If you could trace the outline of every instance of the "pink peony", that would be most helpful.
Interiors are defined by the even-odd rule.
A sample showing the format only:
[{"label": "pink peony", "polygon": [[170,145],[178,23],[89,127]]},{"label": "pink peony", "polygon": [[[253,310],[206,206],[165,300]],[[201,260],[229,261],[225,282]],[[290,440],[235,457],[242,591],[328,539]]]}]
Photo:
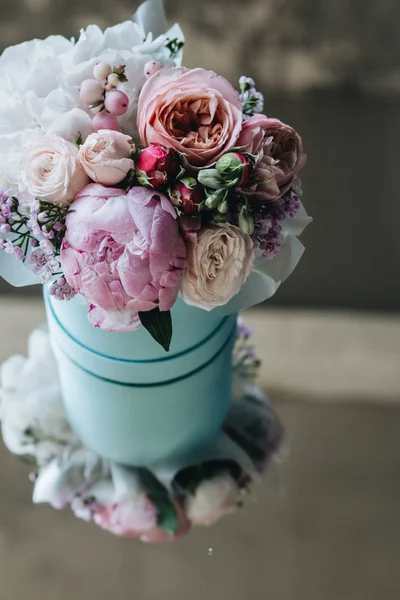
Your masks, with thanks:
[{"label": "pink peony", "polygon": [[179,525],[178,531],[174,534],[164,531],[158,527],[157,522],[158,513],[156,507],[144,493],[125,494],[118,502],[97,506],[94,513],[94,520],[97,525],[115,535],[126,537],[135,537],[145,542],[157,542],[174,541],[178,539],[188,531],[189,523],[182,509],[176,504],[175,509],[177,510]]},{"label": "pink peony", "polygon": [[74,210],[67,215],[66,231],[61,251],[61,262],[66,281],[92,305],[88,316],[92,324],[108,331],[129,331],[140,327],[137,311],[148,311],[157,307],[162,311],[168,311],[176,301],[185,267],[186,249],[180,234],[174,208],[164,195],[142,187],[134,187],[127,193],[120,189],[106,188],[98,184],[90,184],[79,194],[74,204]]},{"label": "pink peony", "polygon": [[244,122],[241,134],[236,145],[244,148],[245,152],[259,156],[254,177],[260,182],[248,190],[244,191],[256,201],[267,202],[275,200],[285,194],[291,186],[295,175],[299,172],[306,162],[306,155],[303,151],[301,138],[292,128],[277,119],[268,118],[263,115],[256,115]]},{"label": "pink peony", "polygon": [[202,167],[212,164],[226,151],[235,146],[241,130],[243,115],[239,95],[227,80],[211,71],[198,68],[191,70],[183,68],[166,68],[155,73],[145,84],[140,95],[138,110],[138,128],[143,145],[148,145],[154,143],[173,148],[185,155],[189,164],[196,167]]},{"label": "pink peony", "polygon": [[117,131],[105,130],[101,130],[96,133],[89,135],[85,142],[81,147],[79,153],[79,160],[84,170],[93,181],[105,185],[115,185],[125,179],[129,171],[134,168],[134,163],[131,157],[131,145],[132,141],[130,137]]}]

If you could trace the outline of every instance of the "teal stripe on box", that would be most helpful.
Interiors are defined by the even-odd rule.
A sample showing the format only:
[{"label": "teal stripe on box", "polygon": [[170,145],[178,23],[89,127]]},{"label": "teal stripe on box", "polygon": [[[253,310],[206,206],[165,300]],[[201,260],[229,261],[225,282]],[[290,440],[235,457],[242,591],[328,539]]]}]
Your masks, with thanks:
[{"label": "teal stripe on box", "polygon": [[[106,378],[93,373],[81,365],[77,362],[57,344],[58,348],[66,357],[66,358],[80,370],[86,373],[94,378],[104,382],[124,387],[135,388],[152,388],[170,385],[187,379],[197,374],[208,367],[226,348],[232,340],[232,338],[236,335],[237,327],[236,322],[235,325],[229,334],[225,342],[209,360],[190,372],[175,378],[166,381],[147,383],[133,383],[121,382]],[[127,362],[158,362],[157,360],[155,361],[124,361]],[[186,354],[187,352],[182,353]]]},{"label": "teal stripe on box", "polygon": [[180,352],[160,358],[140,360],[126,359],[119,358],[100,353],[87,346],[72,336],[60,321],[54,310],[52,305],[45,296],[45,302],[57,324],[66,336],[82,348],[101,358],[113,361],[130,364],[147,364],[165,362],[184,356],[200,348],[213,338],[222,328],[226,323],[229,318],[229,316],[224,317],[215,329],[205,338],[196,344]]}]

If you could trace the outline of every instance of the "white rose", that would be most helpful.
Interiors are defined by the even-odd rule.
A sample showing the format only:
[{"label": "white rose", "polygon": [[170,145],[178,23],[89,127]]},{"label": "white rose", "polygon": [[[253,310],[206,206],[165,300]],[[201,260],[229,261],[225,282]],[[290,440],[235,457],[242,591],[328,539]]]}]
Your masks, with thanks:
[{"label": "white rose", "polygon": [[22,184],[33,197],[55,204],[69,203],[73,201],[78,193],[89,183],[89,179],[78,160],[78,150],[75,145],[56,135],[47,135],[33,143],[27,150],[22,158],[21,171]]},{"label": "white rose", "polygon": [[215,307],[224,305],[228,302],[239,292],[252,270],[254,259],[253,243],[250,237],[242,233],[239,228],[226,223],[221,223],[212,227],[203,229],[197,236],[197,241],[188,243],[187,254],[188,267],[183,279],[181,294],[186,303],[209,311]]},{"label": "white rose", "polygon": [[79,153],[79,159],[83,168],[88,175],[94,182],[108,186],[111,186],[121,182],[127,175],[130,170],[134,168],[134,161],[130,158],[131,152],[131,138],[128,136],[116,131],[106,130],[102,130],[89,136],[81,147]]},{"label": "white rose", "polygon": [[230,475],[224,474],[203,482],[198,486],[194,495],[188,495],[185,506],[186,512],[188,518],[194,526],[208,526],[213,524],[225,515],[234,513],[240,502],[240,490],[236,483]]}]

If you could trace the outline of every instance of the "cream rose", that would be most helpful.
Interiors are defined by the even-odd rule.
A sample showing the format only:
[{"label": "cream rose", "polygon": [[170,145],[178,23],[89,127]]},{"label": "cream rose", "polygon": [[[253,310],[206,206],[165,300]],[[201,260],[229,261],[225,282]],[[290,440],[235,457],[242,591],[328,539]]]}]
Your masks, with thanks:
[{"label": "cream rose", "polygon": [[203,229],[198,235],[195,242],[189,242],[187,250],[188,266],[183,279],[181,294],[186,303],[209,311],[218,306],[224,305],[238,293],[251,273],[254,260],[253,242],[249,236],[242,233],[239,228],[226,223],[221,223],[212,227]]},{"label": "cream rose", "polygon": [[47,135],[34,142],[28,148],[23,157],[21,168],[21,178],[23,187],[34,197],[55,204],[71,203],[77,194],[89,183],[89,179],[78,160],[78,150],[75,145],[56,135]]},{"label": "cream rose", "polygon": [[231,514],[236,510],[240,502],[240,490],[236,483],[230,475],[224,474],[203,482],[197,488],[194,495],[188,495],[185,505],[186,514],[193,526],[210,526],[226,515]]},{"label": "cream rose", "polygon": [[115,185],[121,182],[127,175],[130,170],[134,168],[134,161],[130,158],[132,141],[130,137],[117,131],[105,130],[101,130],[96,133],[89,135],[79,152],[79,159],[83,168],[88,175],[94,182],[109,186]]}]

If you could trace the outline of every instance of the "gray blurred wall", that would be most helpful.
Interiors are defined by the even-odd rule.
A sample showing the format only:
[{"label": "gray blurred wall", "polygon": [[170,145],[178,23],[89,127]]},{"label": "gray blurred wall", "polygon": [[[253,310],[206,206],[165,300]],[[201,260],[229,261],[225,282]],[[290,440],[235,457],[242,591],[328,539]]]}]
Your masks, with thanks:
[{"label": "gray blurred wall", "polygon": [[[253,76],[266,96],[266,112],[291,124],[302,134],[309,159],[303,178],[306,206],[315,219],[303,237],[307,250],[298,269],[273,300],[274,304],[289,305],[388,310],[400,310],[400,289],[396,275],[400,261],[400,246],[398,242],[398,223],[400,219],[400,202],[397,178],[400,162],[399,138],[400,134],[400,3],[395,0],[181,0],[165,0],[171,22],[179,19],[187,38],[185,64],[190,67],[201,66],[214,69],[234,81],[243,73]],[[130,17],[138,3],[126,0],[1,0],[0,43],[3,47],[34,37],[43,37],[51,33],[77,35],[80,28],[94,22],[104,27]]]}]

